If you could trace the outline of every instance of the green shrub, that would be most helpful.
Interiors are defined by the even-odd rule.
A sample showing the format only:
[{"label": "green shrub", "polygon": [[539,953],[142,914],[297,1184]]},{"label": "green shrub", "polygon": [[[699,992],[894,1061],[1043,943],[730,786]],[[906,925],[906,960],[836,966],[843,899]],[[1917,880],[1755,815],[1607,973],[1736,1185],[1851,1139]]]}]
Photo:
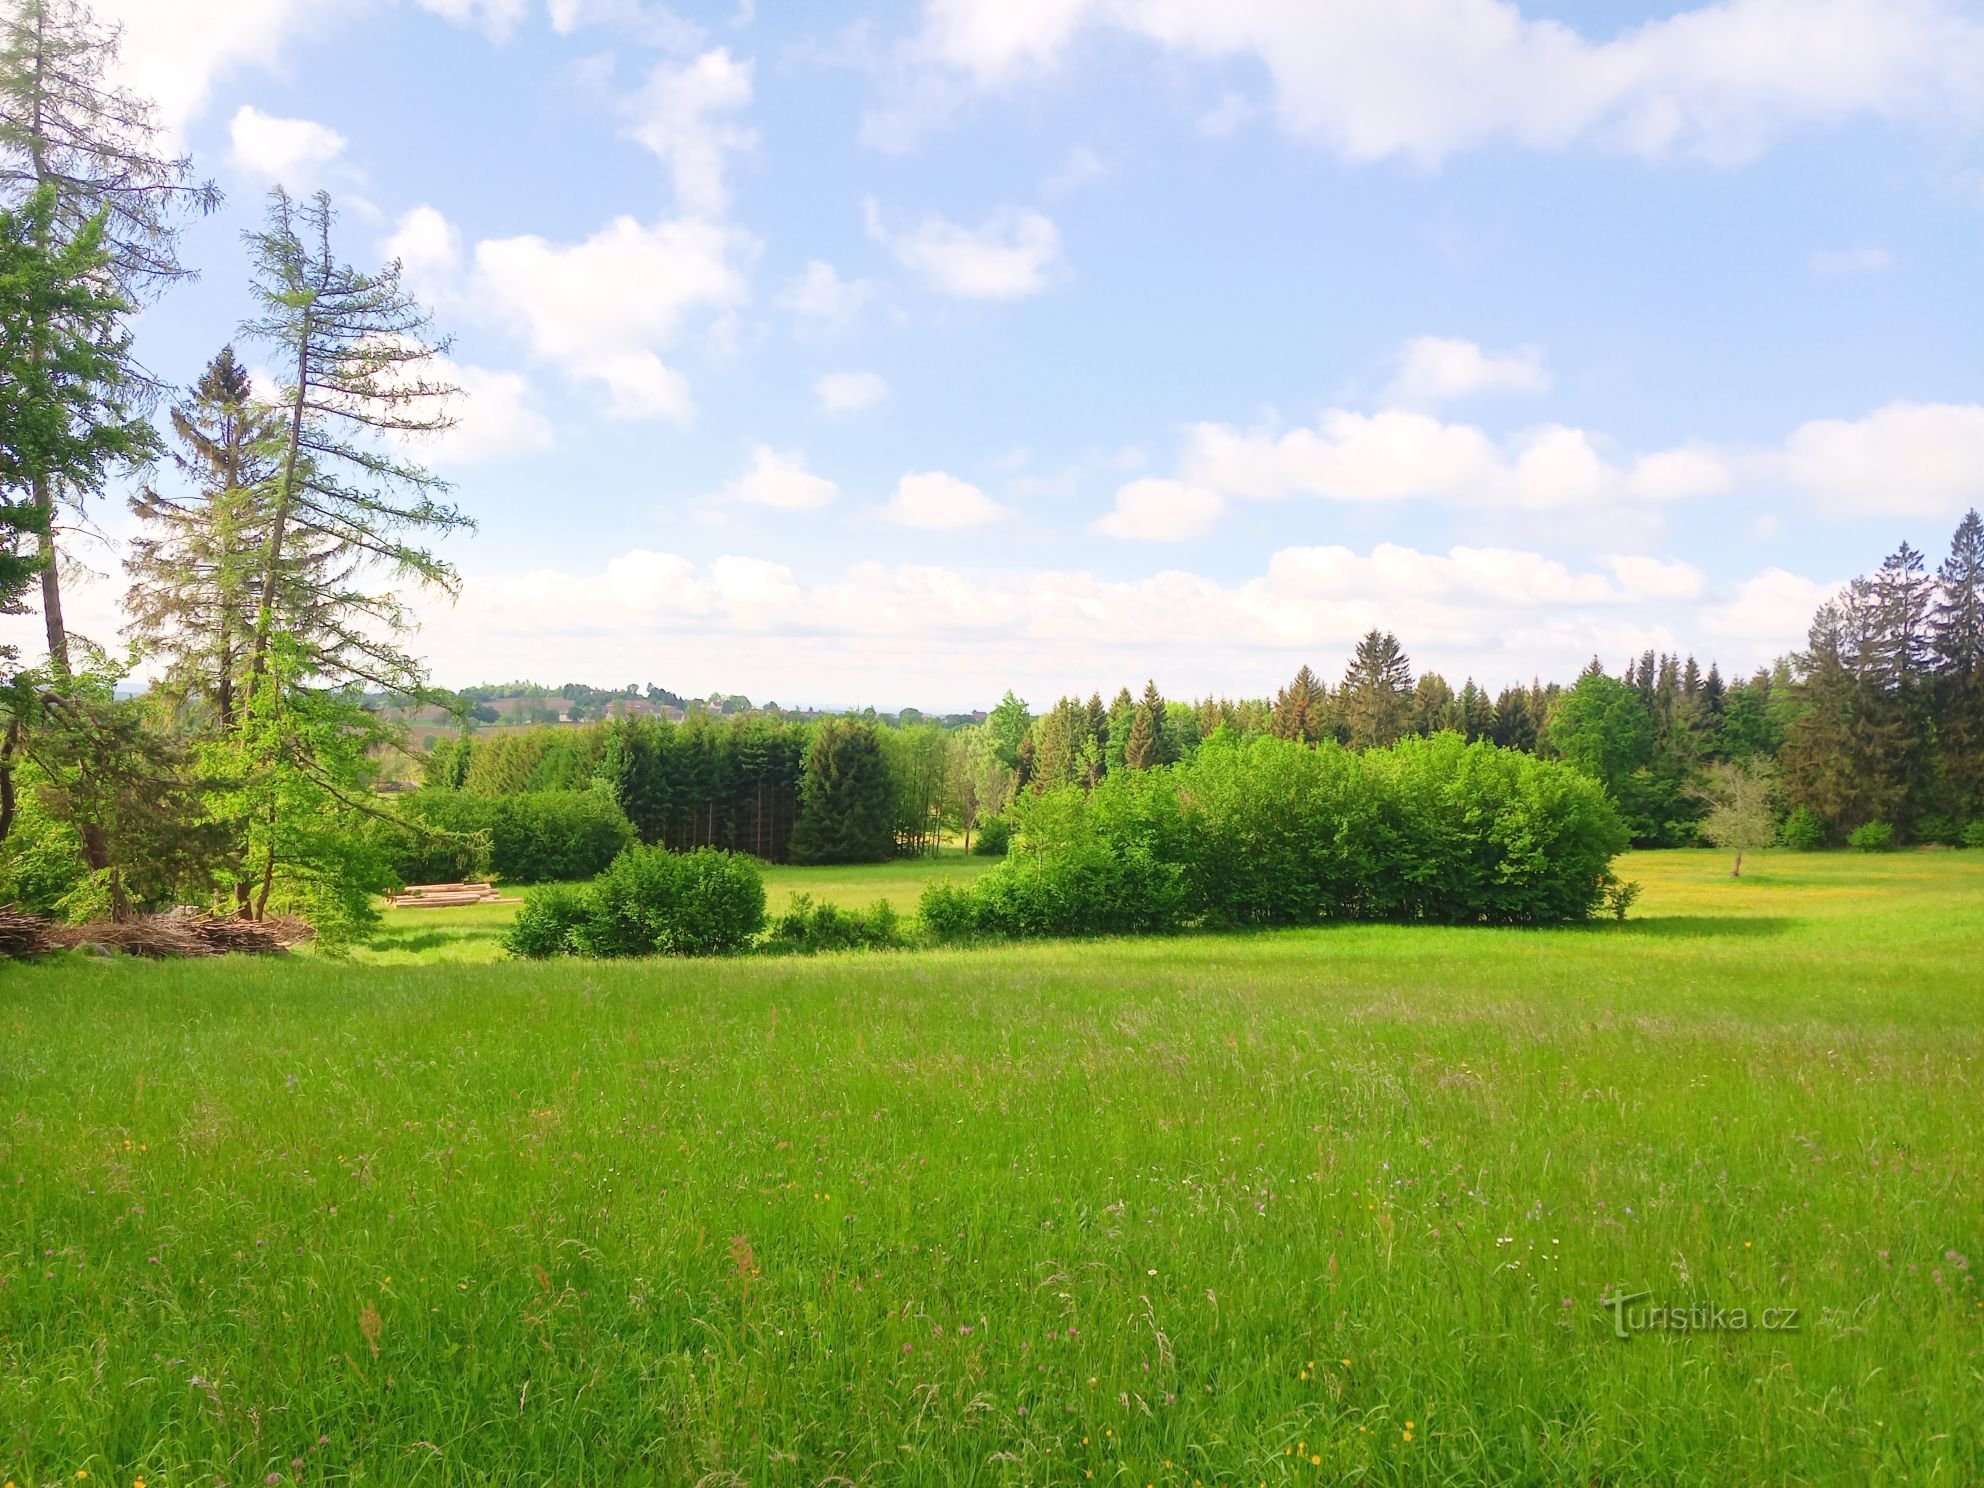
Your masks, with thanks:
[{"label": "green shrub", "polygon": [[592,908],[590,890],[581,886],[551,885],[532,891],[504,934],[503,945],[514,956],[539,959],[576,953],[574,932],[590,915]]},{"label": "green shrub", "polygon": [[1873,852],[1887,851],[1893,847],[1895,834],[1892,825],[1886,822],[1868,822],[1852,830],[1848,837],[1849,846],[1862,851]]},{"label": "green shrub", "polygon": [[1793,851],[1804,852],[1814,851],[1822,847],[1828,834],[1824,820],[1811,808],[1801,806],[1790,812],[1780,826],[1779,839],[1783,846]]},{"label": "green shrub", "polygon": [[401,814],[425,830],[395,833],[394,865],[403,882],[453,882],[494,874],[510,882],[525,883],[586,879],[604,870],[633,840],[633,828],[609,791],[599,788],[582,791],[541,791],[509,796],[480,795],[460,791],[424,789],[405,798]]},{"label": "green shrub", "polygon": [[939,942],[951,943],[973,939],[981,934],[978,921],[978,899],[970,888],[947,879],[938,879],[927,884],[919,901],[917,918],[924,931]]},{"label": "green shrub", "polygon": [[1623,922],[1643,892],[1643,885],[1637,881],[1620,879],[1615,875],[1608,873],[1601,884],[1606,908],[1618,922]]},{"label": "green shrub", "polygon": [[976,856],[1003,857],[1009,852],[1012,833],[1011,821],[1002,816],[994,816],[980,823],[971,847],[971,853]]},{"label": "green shrub", "polygon": [[588,913],[570,929],[571,942],[581,955],[610,958],[661,954],[693,956],[733,954],[744,950],[765,925],[765,899],[761,872],[754,859],[712,848],[676,855],[662,848],[637,846],[622,852],[588,888]]},{"label": "green shrub", "polygon": [[1984,848],[1984,820],[1977,820],[1966,825],[1961,835],[1961,846],[1968,848]]},{"label": "green shrub", "polygon": [[1626,846],[1625,829],[1600,784],[1563,765],[1446,734],[1363,753],[1267,738],[1244,743],[1217,734],[1184,763],[1164,769],[1113,772],[1089,793],[1072,786],[1022,796],[1013,809],[1018,843],[1012,856],[971,888],[926,894],[920,918],[935,938],[1155,933],[1181,926],[1304,924],[1331,919],[1396,919],[1521,924],[1575,921],[1598,912],[1611,859]]},{"label": "green shrub", "polygon": [[880,900],[864,910],[849,910],[830,903],[814,904],[809,894],[795,894],[786,911],[773,920],[765,948],[777,952],[803,954],[860,949],[893,949],[904,944],[900,918],[887,900]]},{"label": "green shrub", "polygon": [[1928,813],[1917,819],[1911,833],[1913,840],[1922,844],[1957,847],[1961,842],[1960,826],[1954,818],[1940,813]]}]

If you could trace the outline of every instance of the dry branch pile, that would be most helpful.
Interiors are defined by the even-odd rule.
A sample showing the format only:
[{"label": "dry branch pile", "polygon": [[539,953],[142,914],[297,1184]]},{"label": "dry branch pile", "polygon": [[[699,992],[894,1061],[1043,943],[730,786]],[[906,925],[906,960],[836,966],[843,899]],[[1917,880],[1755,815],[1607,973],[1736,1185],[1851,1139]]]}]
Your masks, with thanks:
[{"label": "dry branch pile", "polygon": [[148,916],[125,922],[101,921],[78,925],[44,926],[44,933],[53,946],[72,949],[95,946],[153,959],[174,959],[234,953],[256,955],[280,955],[295,945],[314,938],[315,931],[295,917],[272,917],[259,923],[194,911],[180,911]]},{"label": "dry branch pile", "polygon": [[9,906],[0,908],[0,958],[26,959],[46,953],[56,947],[50,936],[48,924],[39,918]]}]

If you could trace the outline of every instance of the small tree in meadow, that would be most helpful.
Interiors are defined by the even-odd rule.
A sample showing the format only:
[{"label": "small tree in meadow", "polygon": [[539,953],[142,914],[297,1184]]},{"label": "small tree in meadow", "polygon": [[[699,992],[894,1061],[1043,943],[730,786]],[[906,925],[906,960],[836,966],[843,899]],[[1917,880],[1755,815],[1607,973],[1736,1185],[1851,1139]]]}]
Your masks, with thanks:
[{"label": "small tree in meadow", "polygon": [[1768,849],[1776,842],[1777,830],[1771,803],[1776,774],[1768,763],[1759,759],[1740,763],[1728,762],[1710,765],[1699,793],[1711,808],[1699,828],[1705,841],[1735,854],[1730,876],[1739,878],[1745,851]]}]

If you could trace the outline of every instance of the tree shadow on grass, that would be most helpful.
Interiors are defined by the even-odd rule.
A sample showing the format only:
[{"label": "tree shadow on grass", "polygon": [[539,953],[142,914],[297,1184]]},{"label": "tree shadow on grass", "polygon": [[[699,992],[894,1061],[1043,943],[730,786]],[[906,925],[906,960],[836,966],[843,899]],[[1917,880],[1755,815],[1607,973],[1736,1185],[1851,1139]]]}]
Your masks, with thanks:
[{"label": "tree shadow on grass", "polygon": [[1777,916],[1735,917],[1697,915],[1671,915],[1629,919],[1601,927],[1613,932],[1658,938],[1690,939],[1701,938],[1767,938],[1789,934],[1800,922],[1794,918]]},{"label": "tree shadow on grass", "polygon": [[417,932],[382,932],[367,942],[367,950],[418,953],[449,946],[466,944],[485,939],[494,940],[495,936],[457,930],[435,929]]}]

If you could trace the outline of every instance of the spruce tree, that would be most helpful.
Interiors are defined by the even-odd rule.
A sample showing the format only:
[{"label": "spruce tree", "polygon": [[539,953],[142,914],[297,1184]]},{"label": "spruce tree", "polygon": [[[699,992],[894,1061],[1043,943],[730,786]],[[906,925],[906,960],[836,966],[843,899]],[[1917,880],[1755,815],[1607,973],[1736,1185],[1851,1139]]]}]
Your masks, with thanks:
[{"label": "spruce tree", "polygon": [[[233,727],[257,610],[254,569],[267,537],[262,495],[273,470],[272,451],[281,426],[275,414],[255,403],[247,373],[229,345],[210,362],[189,398],[171,410],[171,423],[181,447],[174,460],[192,491],[182,497],[148,487],[130,503],[142,526],[127,552],[127,633],[167,661],[163,687],[179,701],[193,704],[222,735]],[[294,601],[281,607],[290,616],[300,616],[308,606]]]},{"label": "spruce tree", "polygon": [[1939,569],[1936,600],[1929,624],[1938,742],[1948,806],[1961,820],[1984,820],[1984,522],[1974,508],[1967,513],[1954,534],[1949,554]]},{"label": "spruce tree", "polygon": [[1411,728],[1413,683],[1410,664],[1396,636],[1373,629],[1360,640],[1345,675],[1341,695],[1341,707],[1350,745],[1357,748],[1389,746],[1405,735]]},{"label": "spruce tree", "polygon": [[1166,738],[1166,705],[1153,680],[1149,680],[1142,698],[1135,711],[1125,746],[1124,767],[1133,770],[1147,770],[1170,762]]},{"label": "spruce tree", "polygon": [[873,724],[851,719],[827,719],[815,731],[801,782],[799,812],[791,840],[791,860],[802,865],[884,861],[895,851],[894,794],[883,747]]},{"label": "spruce tree", "polygon": [[1272,716],[1272,730],[1275,737],[1312,744],[1318,742],[1325,732],[1327,707],[1326,691],[1313,670],[1305,662],[1298,669],[1291,681],[1277,693]]},{"label": "spruce tree", "polygon": [[[79,0],[12,0],[0,20],[0,206],[20,210],[38,190],[51,194],[52,206],[35,221],[40,245],[54,251],[89,232],[105,251],[105,269],[127,312],[187,273],[177,258],[177,231],[186,213],[212,210],[220,198],[212,186],[194,181],[188,159],[159,153],[161,134],[152,104],[109,82],[120,49],[118,32],[99,23]],[[66,502],[79,507],[102,487],[102,472],[34,473],[29,490],[44,516],[37,534],[43,619],[50,661],[58,681],[70,668],[70,650],[61,594],[59,508]],[[119,352],[119,382],[136,387],[149,383],[125,344]],[[72,409],[68,417],[88,422],[89,410]]]}]

